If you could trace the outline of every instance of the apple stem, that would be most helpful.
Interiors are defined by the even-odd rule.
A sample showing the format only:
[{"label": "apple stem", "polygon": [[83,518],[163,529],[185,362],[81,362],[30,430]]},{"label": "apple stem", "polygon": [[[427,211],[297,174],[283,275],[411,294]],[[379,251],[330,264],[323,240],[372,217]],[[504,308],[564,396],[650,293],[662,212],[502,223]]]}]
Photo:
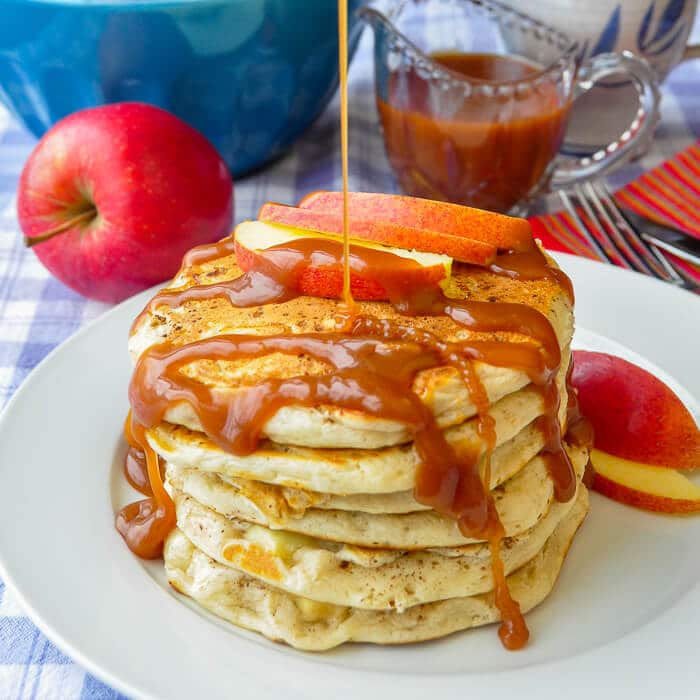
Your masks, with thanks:
[{"label": "apple stem", "polygon": [[38,244],[49,240],[55,236],[65,232],[74,226],[91,220],[95,217],[96,211],[94,207],[87,210],[36,236],[29,237],[25,236],[24,240],[25,246],[30,248]]}]

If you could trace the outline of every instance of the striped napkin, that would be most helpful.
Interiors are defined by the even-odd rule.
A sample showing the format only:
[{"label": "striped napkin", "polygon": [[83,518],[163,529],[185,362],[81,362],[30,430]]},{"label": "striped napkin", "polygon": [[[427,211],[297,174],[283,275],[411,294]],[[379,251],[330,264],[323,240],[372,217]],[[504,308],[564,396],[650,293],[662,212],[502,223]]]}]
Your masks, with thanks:
[{"label": "striped napkin", "polygon": [[[615,197],[619,204],[655,221],[680,229],[700,239],[700,140],[690,146],[655,168],[645,173],[616,192]],[[591,258],[598,259],[576,227],[568,213],[563,211],[530,218],[535,236],[541,239],[546,248]],[[700,269],[674,256],[669,255],[672,261],[700,283]],[[586,220],[585,215],[580,211],[581,217]],[[624,265],[620,260],[618,264]]]}]

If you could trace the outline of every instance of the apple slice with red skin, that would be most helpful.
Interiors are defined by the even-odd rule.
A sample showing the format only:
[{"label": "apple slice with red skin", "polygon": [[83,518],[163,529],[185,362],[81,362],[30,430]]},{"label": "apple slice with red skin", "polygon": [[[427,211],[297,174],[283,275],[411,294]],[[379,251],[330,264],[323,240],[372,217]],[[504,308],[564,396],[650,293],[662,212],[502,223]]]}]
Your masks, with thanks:
[{"label": "apple slice with red skin", "polygon": [[[349,223],[349,232],[351,237],[397,247],[446,255],[460,261],[482,266],[486,266],[494,261],[497,251],[495,246],[466,238],[416,228],[409,226],[389,222],[359,219],[351,216]],[[317,232],[343,235],[343,213],[321,212],[273,203],[267,203],[261,207],[257,217],[261,221],[282,224]]]},{"label": "apple slice with red skin", "polygon": [[621,358],[603,353],[576,350],[574,354],[574,367],[570,383],[577,389],[580,410],[592,423],[595,435],[595,448],[630,461],[676,469],[692,469],[700,467],[700,432],[693,417],[678,397],[661,381],[645,370]]},{"label": "apple slice with red skin", "polygon": [[[350,217],[362,221],[384,222],[447,235],[466,238],[495,246],[498,250],[526,251],[532,249],[534,243],[530,224],[528,220],[456,204],[396,194],[350,192],[348,196]],[[306,196],[299,204],[299,208],[342,216],[343,206],[343,192],[316,191]]]},{"label": "apple slice with red skin", "polygon": [[[249,221],[239,224],[235,231],[235,251],[239,266],[245,271],[264,267],[266,260],[278,264],[293,256],[303,258],[299,266],[293,269],[293,283],[300,294],[328,298],[341,298],[343,286],[343,270],[342,263],[343,243],[340,237],[258,221]],[[387,287],[399,285],[403,290],[435,287],[449,279],[452,261],[448,256],[391,248],[369,242],[352,242],[350,247],[351,291],[355,300],[387,300],[390,296]],[[320,264],[312,265],[310,256],[298,254],[300,244],[316,251],[313,256]]]},{"label": "apple slice with red skin", "polygon": [[594,470],[593,489],[619,502],[646,510],[674,514],[700,512],[700,487],[688,479],[682,472],[664,467],[642,464],[617,457],[595,449],[591,452],[591,459]]},{"label": "apple slice with red skin", "polygon": [[26,163],[18,187],[17,215],[27,243],[50,272],[79,293],[106,302],[118,301],[175,275],[184,253],[194,246],[219,240],[230,232],[233,208],[233,189],[230,175],[222,158],[202,134],[167,111],[141,103],[118,103],[80,111],[61,120],[43,136]]}]

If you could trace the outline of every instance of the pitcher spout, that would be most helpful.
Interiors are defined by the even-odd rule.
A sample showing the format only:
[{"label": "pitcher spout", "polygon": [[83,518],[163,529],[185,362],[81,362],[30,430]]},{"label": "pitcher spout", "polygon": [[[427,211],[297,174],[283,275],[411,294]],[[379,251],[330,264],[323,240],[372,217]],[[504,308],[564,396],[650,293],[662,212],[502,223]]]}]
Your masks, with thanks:
[{"label": "pitcher spout", "polygon": [[388,31],[394,33],[398,33],[393,20],[400,7],[400,3],[392,2],[392,0],[372,0],[359,8],[358,14],[373,30],[375,34],[379,31]]}]

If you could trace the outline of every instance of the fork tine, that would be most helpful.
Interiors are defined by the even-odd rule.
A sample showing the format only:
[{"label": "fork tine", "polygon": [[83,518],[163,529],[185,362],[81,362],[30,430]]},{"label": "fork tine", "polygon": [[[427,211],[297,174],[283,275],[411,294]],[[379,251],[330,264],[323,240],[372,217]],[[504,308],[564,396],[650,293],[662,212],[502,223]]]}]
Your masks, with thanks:
[{"label": "fork tine", "polygon": [[[690,290],[696,293],[700,293],[700,287],[697,281],[682,268],[678,266],[671,260],[666,258],[659,249],[659,253],[664,259],[678,278],[677,280],[674,278],[671,283],[683,288]],[[655,249],[656,249],[656,246],[651,246]]]},{"label": "fork tine", "polygon": [[700,264],[700,257],[694,255],[690,252],[678,248],[661,239],[653,234],[646,231],[642,233],[642,238],[651,245],[679,258],[696,266]]},{"label": "fork tine", "polygon": [[647,244],[633,225],[627,219],[616,202],[610,190],[605,182],[597,182],[592,186],[606,207],[622,232],[647,264],[655,270],[656,274],[668,280],[678,283],[683,281],[679,274],[663,254],[655,246]]},{"label": "fork tine", "polygon": [[[652,253],[666,272],[669,280],[672,284],[676,284],[681,286],[685,286],[689,283],[697,285],[694,281],[689,278],[672,263],[654,243],[648,243]],[[646,242],[642,238],[642,242]]]},{"label": "fork tine", "polygon": [[631,268],[630,263],[620,250],[616,242],[612,237],[591,207],[590,203],[583,190],[580,185],[574,185],[573,192],[586,217],[590,223],[589,229],[592,235],[598,234],[598,237],[609,258],[614,263],[629,269]]},{"label": "fork tine", "polygon": [[631,246],[627,239],[623,236],[619,226],[614,222],[591,183],[587,182],[582,187],[583,193],[592,204],[594,209],[602,222],[608,229],[620,253],[624,255],[631,264],[640,272],[651,275],[659,276],[658,272],[639,256],[635,250]]},{"label": "fork tine", "polygon": [[590,247],[599,258],[600,260],[615,264],[614,261],[601,246],[592,234],[577,212],[567,192],[561,189],[558,194],[567,212],[573,220],[574,224],[583,236]]}]

